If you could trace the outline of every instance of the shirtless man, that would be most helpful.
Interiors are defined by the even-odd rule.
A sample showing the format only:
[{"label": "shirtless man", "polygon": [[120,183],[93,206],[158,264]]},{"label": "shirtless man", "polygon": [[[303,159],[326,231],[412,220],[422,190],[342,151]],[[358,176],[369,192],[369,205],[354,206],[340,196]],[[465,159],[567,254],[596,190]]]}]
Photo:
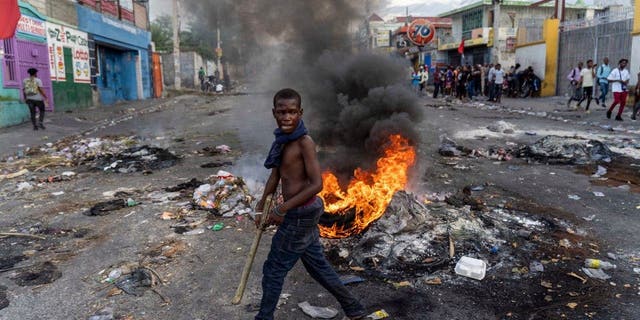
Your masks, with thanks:
[{"label": "shirtless man", "polygon": [[[300,258],[311,277],[317,281],[337,299],[349,319],[363,319],[366,313],[364,308],[342,283],[337,274],[325,258],[322,246],[319,241],[319,230],[317,225],[324,210],[323,200],[315,195],[322,190],[322,180],[320,167],[316,154],[314,142],[308,133],[301,118],[303,113],[300,96],[294,89],[282,89],[274,95],[272,112],[278,126],[274,133],[276,137],[265,163],[265,167],[272,170],[265,187],[264,193],[256,208],[263,208],[267,196],[275,192],[281,180],[284,201],[266,214],[269,224],[280,225],[272,240],[270,252],[264,264],[262,284],[263,295],[259,312],[255,320],[272,319],[282,288],[285,276]],[[256,216],[256,225],[260,226],[261,214]]]}]

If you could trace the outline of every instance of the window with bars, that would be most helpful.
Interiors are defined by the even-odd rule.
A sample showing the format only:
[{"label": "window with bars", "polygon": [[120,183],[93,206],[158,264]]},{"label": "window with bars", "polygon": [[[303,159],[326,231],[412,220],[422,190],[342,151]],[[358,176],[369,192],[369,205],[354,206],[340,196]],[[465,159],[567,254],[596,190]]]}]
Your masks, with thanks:
[{"label": "window with bars", "polygon": [[483,10],[476,10],[471,12],[463,14],[462,17],[462,31],[464,39],[471,39],[471,31],[474,29],[483,27]]},{"label": "window with bars", "polygon": [[10,39],[5,39],[0,43],[4,53],[2,61],[3,75],[3,84],[5,88],[19,88],[19,81],[17,71],[17,67],[16,54],[15,50],[16,46],[15,38],[8,38]]}]

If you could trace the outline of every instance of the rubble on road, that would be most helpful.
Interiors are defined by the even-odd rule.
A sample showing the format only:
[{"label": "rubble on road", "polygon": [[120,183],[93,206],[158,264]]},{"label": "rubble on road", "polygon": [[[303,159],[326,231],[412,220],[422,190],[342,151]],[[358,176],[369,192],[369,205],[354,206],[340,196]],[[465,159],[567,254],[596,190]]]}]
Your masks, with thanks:
[{"label": "rubble on road", "polygon": [[144,145],[126,149],[116,154],[109,154],[101,156],[93,160],[92,167],[107,172],[127,173],[138,172],[149,172],[153,170],[168,168],[176,164],[179,158],[172,153],[165,149]]},{"label": "rubble on road", "polygon": [[[360,235],[339,241],[325,239],[330,256],[338,263],[347,263],[351,266],[361,266],[370,271],[390,278],[425,275],[443,269],[452,268],[459,257],[466,256],[484,261],[488,264],[487,273],[493,273],[503,268],[511,271],[511,266],[529,266],[530,253],[542,248],[559,247],[552,233],[560,225],[574,230],[578,229],[563,221],[551,222],[545,218],[535,216],[526,212],[485,204],[475,211],[468,205],[457,207],[442,203],[433,203],[423,204],[413,195],[401,191],[395,194],[384,215]],[[338,253],[345,247],[348,251],[348,257],[340,257]],[[575,235],[584,233],[577,230]],[[523,276],[514,273],[513,277]]]},{"label": "rubble on road", "polygon": [[487,126],[487,130],[498,133],[513,134],[514,132],[515,126],[512,124],[502,120],[501,120]]},{"label": "rubble on road", "polygon": [[218,173],[209,177],[209,183],[204,184],[195,189],[193,196],[193,200],[198,207],[205,209],[210,209],[215,210],[224,217],[228,217],[245,214],[252,212],[251,204],[254,199],[250,193],[247,186],[241,177],[237,177],[228,172],[220,170]]},{"label": "rubble on road", "polygon": [[592,140],[555,136],[547,136],[530,145],[521,147],[519,151],[519,156],[551,164],[584,164],[602,161],[606,162],[610,162],[615,155],[605,144],[597,140]]}]

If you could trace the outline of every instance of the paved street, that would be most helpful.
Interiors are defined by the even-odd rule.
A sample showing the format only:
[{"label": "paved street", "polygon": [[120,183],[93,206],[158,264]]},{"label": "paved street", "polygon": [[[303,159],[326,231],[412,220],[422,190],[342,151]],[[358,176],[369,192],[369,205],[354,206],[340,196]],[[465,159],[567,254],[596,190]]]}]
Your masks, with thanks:
[{"label": "paved street", "polygon": [[[29,173],[0,181],[0,232],[37,236],[0,236],[0,307],[0,319],[84,319],[109,306],[117,319],[253,319],[253,305],[259,302],[261,269],[274,230],[268,230],[260,246],[242,305],[230,304],[255,230],[248,215],[225,218],[200,209],[183,209],[192,199],[192,191],[172,195],[166,189],[195,178],[201,182],[222,169],[244,178],[250,187],[261,184],[269,173],[261,164],[272,138],[271,94],[217,96],[187,95],[56,114],[47,118],[46,131],[33,131],[28,124],[0,129],[0,174],[9,174],[28,167]],[[342,259],[330,248],[326,253],[341,274],[357,274],[366,280],[349,286],[370,312],[384,308],[394,319],[632,319],[640,312],[638,272],[639,263],[637,217],[640,212],[640,135],[640,123],[606,121],[603,109],[594,105],[592,114],[566,110],[564,98],[505,99],[500,107],[480,102],[464,104],[440,99],[423,98],[425,118],[419,128],[422,139],[417,147],[418,160],[411,173],[407,192],[431,200],[427,208],[458,210],[450,198],[468,186],[476,187],[471,195],[486,207],[509,209],[545,223],[546,230],[502,244],[491,254],[481,241],[474,247],[455,242],[456,257],[427,272],[401,271],[402,276],[381,273],[366,265],[360,270],[350,257]],[[506,149],[532,144],[547,135],[578,136],[603,142],[625,157],[600,165],[608,168],[608,180],[592,178],[597,165],[545,164],[516,156],[504,162],[488,157],[444,157],[437,152],[444,136],[467,148],[486,151],[497,145]],[[80,162],[44,162],[46,143],[72,145],[84,138],[119,139],[127,137],[127,144],[166,148],[180,158],[172,167],[125,172],[92,167],[95,159],[87,156]],[[307,275],[299,263],[285,283],[283,303],[275,314],[278,319],[305,319],[298,302],[341,309],[335,300]],[[127,264],[148,267],[157,283],[137,296],[125,293],[105,280],[111,269]],[[477,254],[490,260],[486,278],[478,281],[454,274],[455,263],[461,256]],[[587,277],[581,270],[585,258],[598,258],[615,263],[618,268],[606,271],[612,278],[604,281]],[[82,214],[97,203],[115,198],[132,198],[139,204],[98,215]],[[175,226],[198,222],[195,230],[221,222],[226,226],[217,232],[205,228],[203,233],[178,233]],[[494,132],[486,128],[499,121],[506,122],[513,131]],[[544,272],[522,271],[532,261],[544,261]],[[205,152],[223,144],[230,147],[230,153]],[[327,248],[339,247],[341,240],[329,240]],[[442,284],[430,284],[426,279],[436,275]],[[63,177],[68,170],[76,174],[59,181],[50,177]],[[486,211],[472,209],[471,214],[482,216]],[[540,246],[539,238],[554,241]],[[30,188],[17,191],[24,181]],[[627,181],[621,181],[618,172],[624,173]]]}]

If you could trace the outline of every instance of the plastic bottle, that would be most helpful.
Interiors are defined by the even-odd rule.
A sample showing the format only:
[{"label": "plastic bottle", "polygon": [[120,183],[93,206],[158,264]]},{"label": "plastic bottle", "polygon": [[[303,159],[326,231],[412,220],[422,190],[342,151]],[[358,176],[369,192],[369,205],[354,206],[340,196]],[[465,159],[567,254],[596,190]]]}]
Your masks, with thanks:
[{"label": "plastic bottle", "polygon": [[128,207],[132,207],[137,205],[137,203],[134,199],[130,198],[128,198],[126,204]]},{"label": "plastic bottle", "polygon": [[604,269],[604,270],[617,268],[617,266],[606,261],[604,261],[597,259],[585,259],[585,267],[595,269]]}]

